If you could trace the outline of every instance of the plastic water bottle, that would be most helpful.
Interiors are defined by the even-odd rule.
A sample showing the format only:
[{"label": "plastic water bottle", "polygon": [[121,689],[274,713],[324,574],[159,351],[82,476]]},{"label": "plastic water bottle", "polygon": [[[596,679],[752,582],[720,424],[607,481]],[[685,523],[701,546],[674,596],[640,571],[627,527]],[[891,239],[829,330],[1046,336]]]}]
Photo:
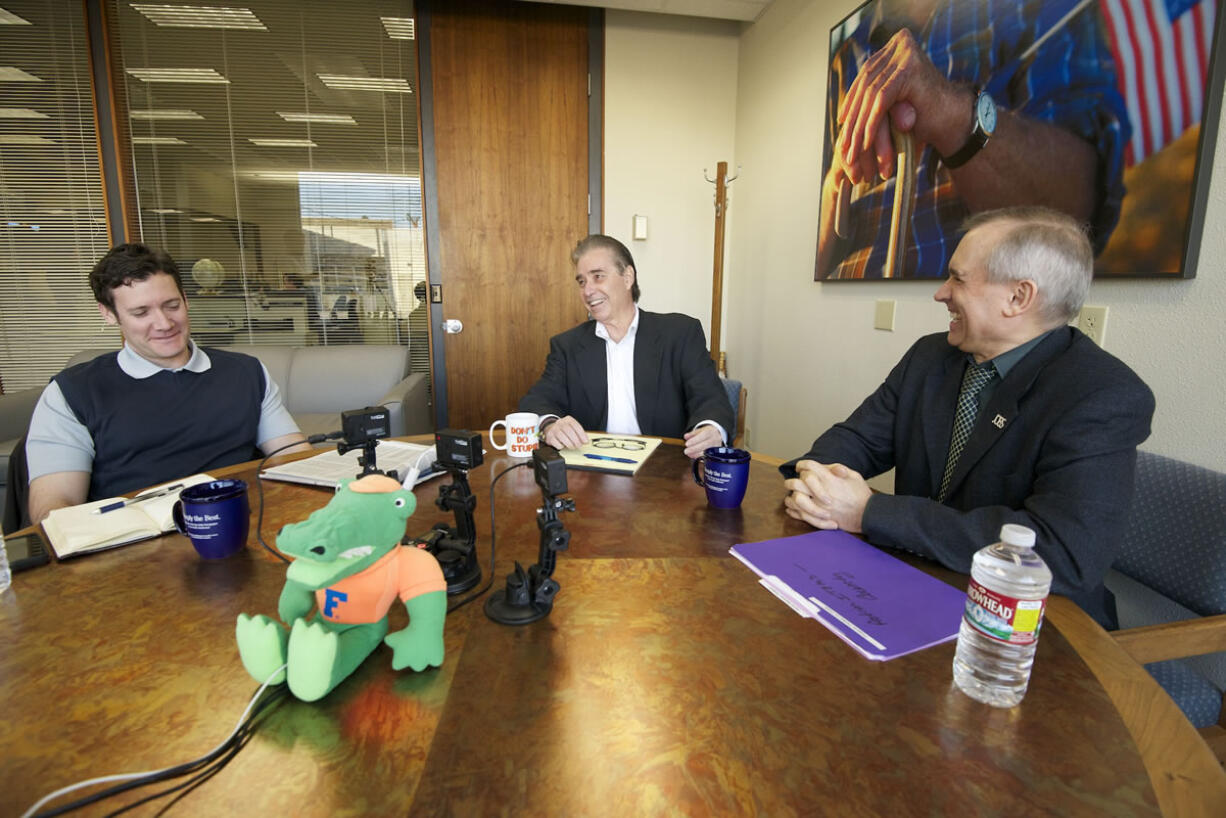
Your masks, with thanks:
[{"label": "plastic water bottle", "polygon": [[0,594],[2,594],[10,587],[11,581],[11,574],[6,551],[3,535],[0,533]]},{"label": "plastic water bottle", "polygon": [[1052,575],[1046,564],[1034,551],[1035,533],[1025,526],[1005,524],[1000,531],[1001,541],[983,548],[974,555],[963,620],[961,624],[953,666],[954,682],[970,697],[993,706],[1007,708],[1020,703],[1027,689]]}]

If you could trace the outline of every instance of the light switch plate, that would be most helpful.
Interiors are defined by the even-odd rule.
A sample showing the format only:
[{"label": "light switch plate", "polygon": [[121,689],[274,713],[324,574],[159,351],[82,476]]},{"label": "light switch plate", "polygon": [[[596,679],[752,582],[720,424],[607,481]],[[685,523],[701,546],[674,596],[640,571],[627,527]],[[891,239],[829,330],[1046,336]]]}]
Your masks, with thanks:
[{"label": "light switch plate", "polygon": [[634,215],[633,220],[633,240],[647,240],[647,217],[640,215]]},{"label": "light switch plate", "polygon": [[876,300],[875,305],[874,328],[889,331],[893,331],[895,318],[896,304],[895,300],[890,299],[888,300]]}]

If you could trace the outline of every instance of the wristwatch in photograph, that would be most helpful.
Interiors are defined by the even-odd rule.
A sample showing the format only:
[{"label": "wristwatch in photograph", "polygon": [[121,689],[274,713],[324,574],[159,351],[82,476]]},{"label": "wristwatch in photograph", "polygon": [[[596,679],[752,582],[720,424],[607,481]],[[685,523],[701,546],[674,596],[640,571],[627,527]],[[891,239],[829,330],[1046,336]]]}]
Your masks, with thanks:
[{"label": "wristwatch in photograph", "polygon": [[974,122],[972,132],[961,148],[949,157],[942,157],[943,164],[950,169],[959,168],[976,155],[985,145],[994,132],[997,121],[997,107],[991,96],[985,91],[978,91],[974,100],[973,117]]}]

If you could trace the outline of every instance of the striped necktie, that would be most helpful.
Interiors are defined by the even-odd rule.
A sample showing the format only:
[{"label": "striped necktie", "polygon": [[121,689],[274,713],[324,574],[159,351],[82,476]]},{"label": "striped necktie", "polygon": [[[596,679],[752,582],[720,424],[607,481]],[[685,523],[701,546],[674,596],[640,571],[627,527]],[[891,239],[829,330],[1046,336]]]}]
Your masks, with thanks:
[{"label": "striped necktie", "polygon": [[942,503],[947,497],[950,482],[961,454],[970,436],[978,410],[977,396],[996,374],[994,365],[990,362],[976,364],[968,362],[964,374],[957,402],[949,450],[943,476],[937,498]]}]

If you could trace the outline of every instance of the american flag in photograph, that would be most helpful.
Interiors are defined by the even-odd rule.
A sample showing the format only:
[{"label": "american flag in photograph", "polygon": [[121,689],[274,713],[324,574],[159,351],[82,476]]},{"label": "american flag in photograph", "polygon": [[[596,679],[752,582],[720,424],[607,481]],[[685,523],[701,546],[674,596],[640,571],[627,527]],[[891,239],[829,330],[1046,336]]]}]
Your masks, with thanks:
[{"label": "american flag in photograph", "polygon": [[1125,100],[1133,128],[1132,138],[1125,152],[1125,166],[1135,165],[1177,138],[1188,128],[1201,121],[1218,0],[1099,0],[1116,64],[1118,86]]}]

